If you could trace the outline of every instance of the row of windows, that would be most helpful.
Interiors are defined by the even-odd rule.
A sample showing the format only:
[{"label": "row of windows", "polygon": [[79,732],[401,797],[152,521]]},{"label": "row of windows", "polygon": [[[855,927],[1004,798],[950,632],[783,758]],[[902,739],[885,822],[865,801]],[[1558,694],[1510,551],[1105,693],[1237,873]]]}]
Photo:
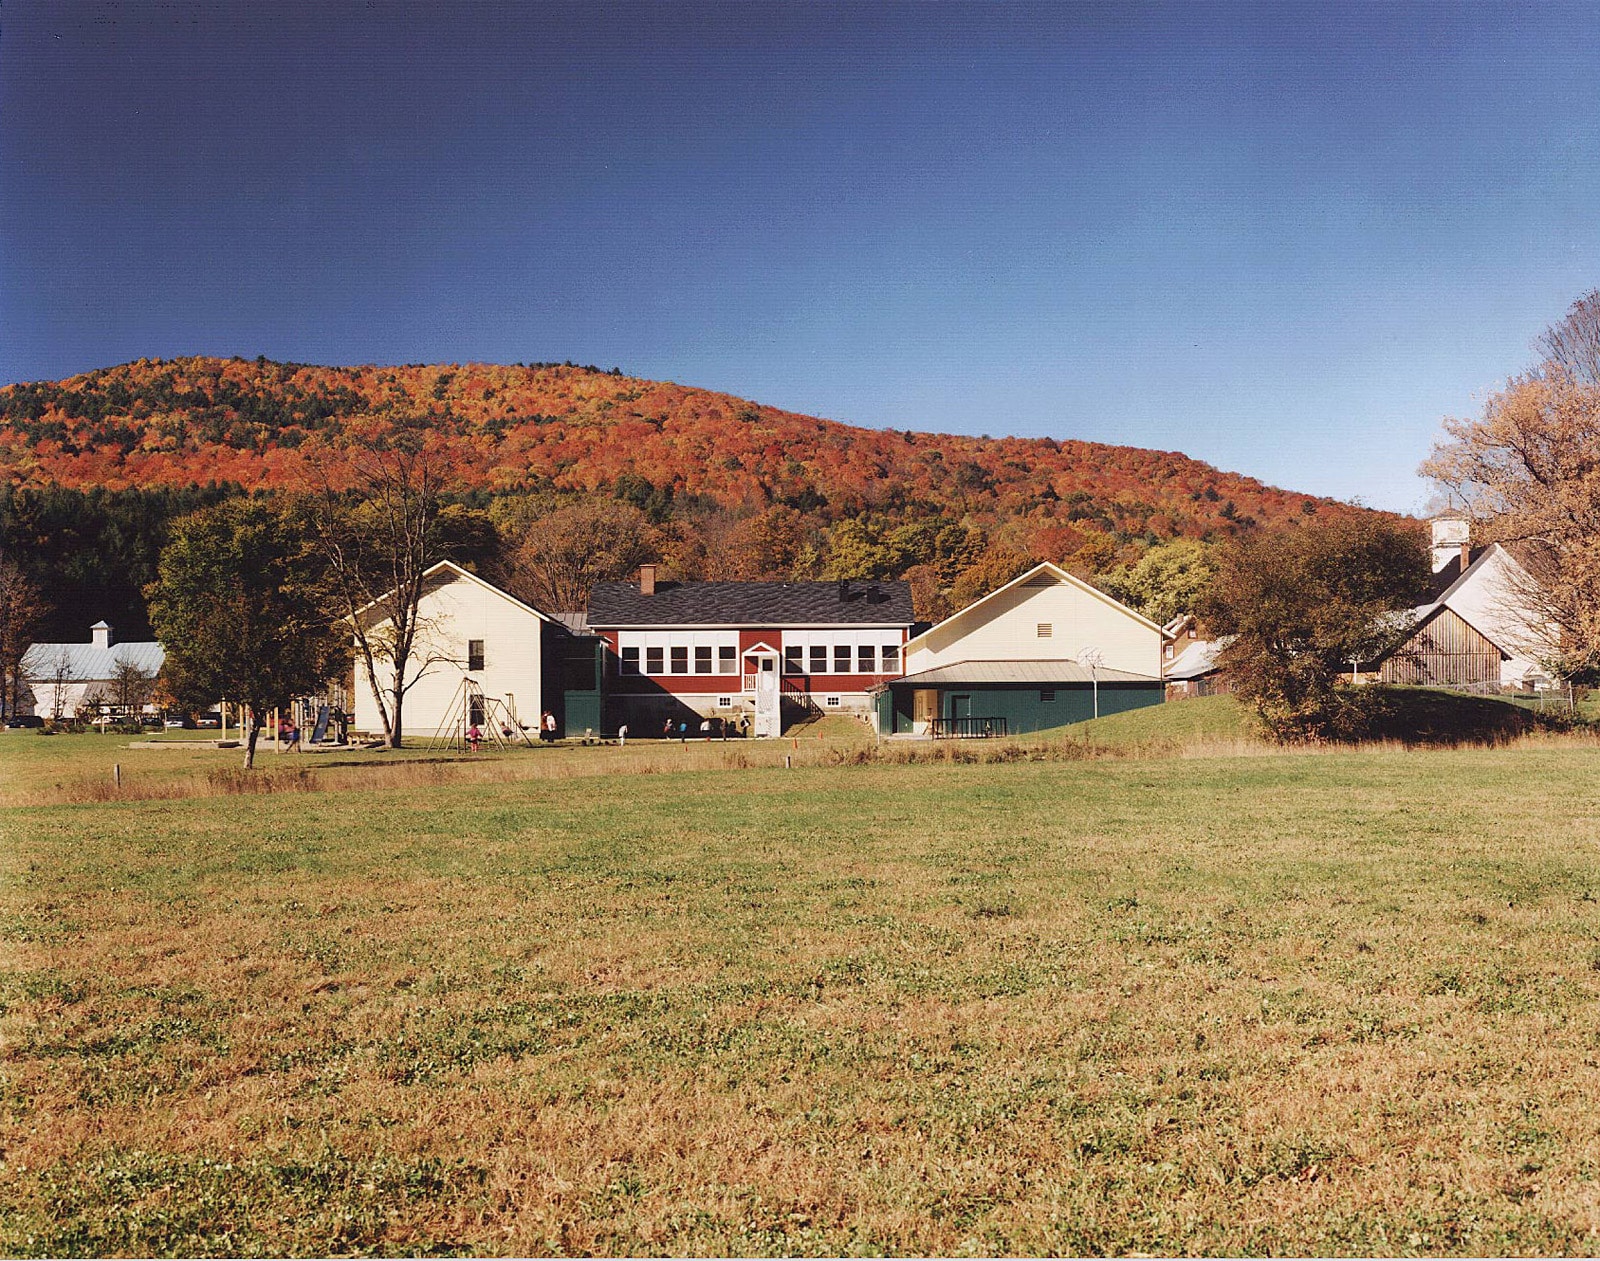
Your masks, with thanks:
[{"label": "row of windows", "polygon": [[[837,695],[827,695],[824,701],[826,707],[841,707],[841,697]],[[732,708],[733,696],[719,696],[716,703],[719,708]]]},{"label": "row of windows", "polygon": [[[657,647],[648,647],[643,650],[643,672],[648,675],[677,674],[690,674],[690,648],[686,646],[675,646],[668,649]],[[693,674],[738,674],[737,649],[731,646],[693,648]],[[641,650],[637,647],[622,647],[620,654],[622,673],[636,674],[640,672]]]},{"label": "row of windows", "polygon": [[[898,673],[900,666],[900,649],[898,644],[881,645],[838,645],[831,647],[790,645],[785,648],[784,673],[792,675],[861,673],[865,674]],[[700,647],[675,646],[670,648],[647,647],[642,650],[637,647],[623,647],[620,652],[622,673],[635,674],[642,672],[647,675],[680,674],[734,674],[739,672],[737,649],[730,646]]]},{"label": "row of windows", "polygon": [[859,645],[853,650],[844,644],[832,647],[830,671],[830,652],[827,646],[812,645],[807,649],[797,645],[785,646],[784,673],[793,675],[835,673],[894,673],[899,671],[900,651],[898,644],[886,644],[879,648],[873,645]]}]

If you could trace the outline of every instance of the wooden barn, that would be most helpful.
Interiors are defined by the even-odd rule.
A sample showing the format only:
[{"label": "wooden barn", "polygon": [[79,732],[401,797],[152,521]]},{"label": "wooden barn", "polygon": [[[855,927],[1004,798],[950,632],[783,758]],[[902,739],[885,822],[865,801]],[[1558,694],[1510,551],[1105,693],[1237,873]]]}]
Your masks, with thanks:
[{"label": "wooden barn", "polygon": [[1475,628],[1451,608],[1440,604],[1431,611],[1402,646],[1384,659],[1378,675],[1382,682],[1464,688],[1500,688],[1503,665],[1509,658],[1490,638]]},{"label": "wooden barn", "polygon": [[1558,633],[1538,611],[1535,584],[1513,550],[1498,543],[1474,548],[1470,543],[1469,523],[1458,518],[1440,518],[1433,522],[1433,599],[1415,610],[1416,625],[1409,635],[1374,664],[1375,677],[1385,683],[1428,685],[1477,691],[1528,690],[1551,686],[1553,679],[1548,662],[1557,655]]}]

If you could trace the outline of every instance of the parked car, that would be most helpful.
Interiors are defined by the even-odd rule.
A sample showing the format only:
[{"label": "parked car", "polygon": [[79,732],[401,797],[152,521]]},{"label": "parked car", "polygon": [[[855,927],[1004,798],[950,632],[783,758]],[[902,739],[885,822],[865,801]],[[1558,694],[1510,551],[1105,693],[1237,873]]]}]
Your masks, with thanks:
[{"label": "parked car", "polygon": [[166,729],[185,729],[193,726],[192,720],[184,715],[167,715],[162,723]]},{"label": "parked car", "polygon": [[39,728],[45,726],[45,719],[38,715],[14,715],[6,719],[5,726],[9,729]]},{"label": "parked car", "polygon": [[206,711],[197,717],[195,725],[199,728],[221,728],[221,711]]}]

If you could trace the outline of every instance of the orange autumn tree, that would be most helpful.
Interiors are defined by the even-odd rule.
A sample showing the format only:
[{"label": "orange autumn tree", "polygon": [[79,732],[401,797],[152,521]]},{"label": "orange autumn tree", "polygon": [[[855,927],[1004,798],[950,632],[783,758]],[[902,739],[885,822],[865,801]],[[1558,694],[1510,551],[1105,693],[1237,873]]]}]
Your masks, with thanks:
[{"label": "orange autumn tree", "polygon": [[1478,419],[1446,419],[1445,433],[1419,471],[1439,483],[1471,517],[1479,539],[1516,545],[1518,559],[1529,578],[1515,595],[1559,631],[1558,659],[1548,663],[1562,676],[1600,677],[1600,291],[1592,291],[1573,304],[1564,319],[1546,331],[1536,344],[1545,358],[1490,397]]}]

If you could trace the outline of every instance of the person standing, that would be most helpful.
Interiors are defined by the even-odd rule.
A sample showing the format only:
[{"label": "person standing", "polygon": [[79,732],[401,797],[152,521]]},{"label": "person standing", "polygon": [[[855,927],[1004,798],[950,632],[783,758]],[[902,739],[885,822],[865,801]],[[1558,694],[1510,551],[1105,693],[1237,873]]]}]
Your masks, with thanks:
[{"label": "person standing", "polygon": [[619,743],[619,747],[625,747],[627,737],[629,728],[627,724],[622,724],[618,729]]},{"label": "person standing", "polygon": [[477,723],[473,723],[466,732],[466,739],[469,752],[477,754],[482,736],[481,730]]}]

